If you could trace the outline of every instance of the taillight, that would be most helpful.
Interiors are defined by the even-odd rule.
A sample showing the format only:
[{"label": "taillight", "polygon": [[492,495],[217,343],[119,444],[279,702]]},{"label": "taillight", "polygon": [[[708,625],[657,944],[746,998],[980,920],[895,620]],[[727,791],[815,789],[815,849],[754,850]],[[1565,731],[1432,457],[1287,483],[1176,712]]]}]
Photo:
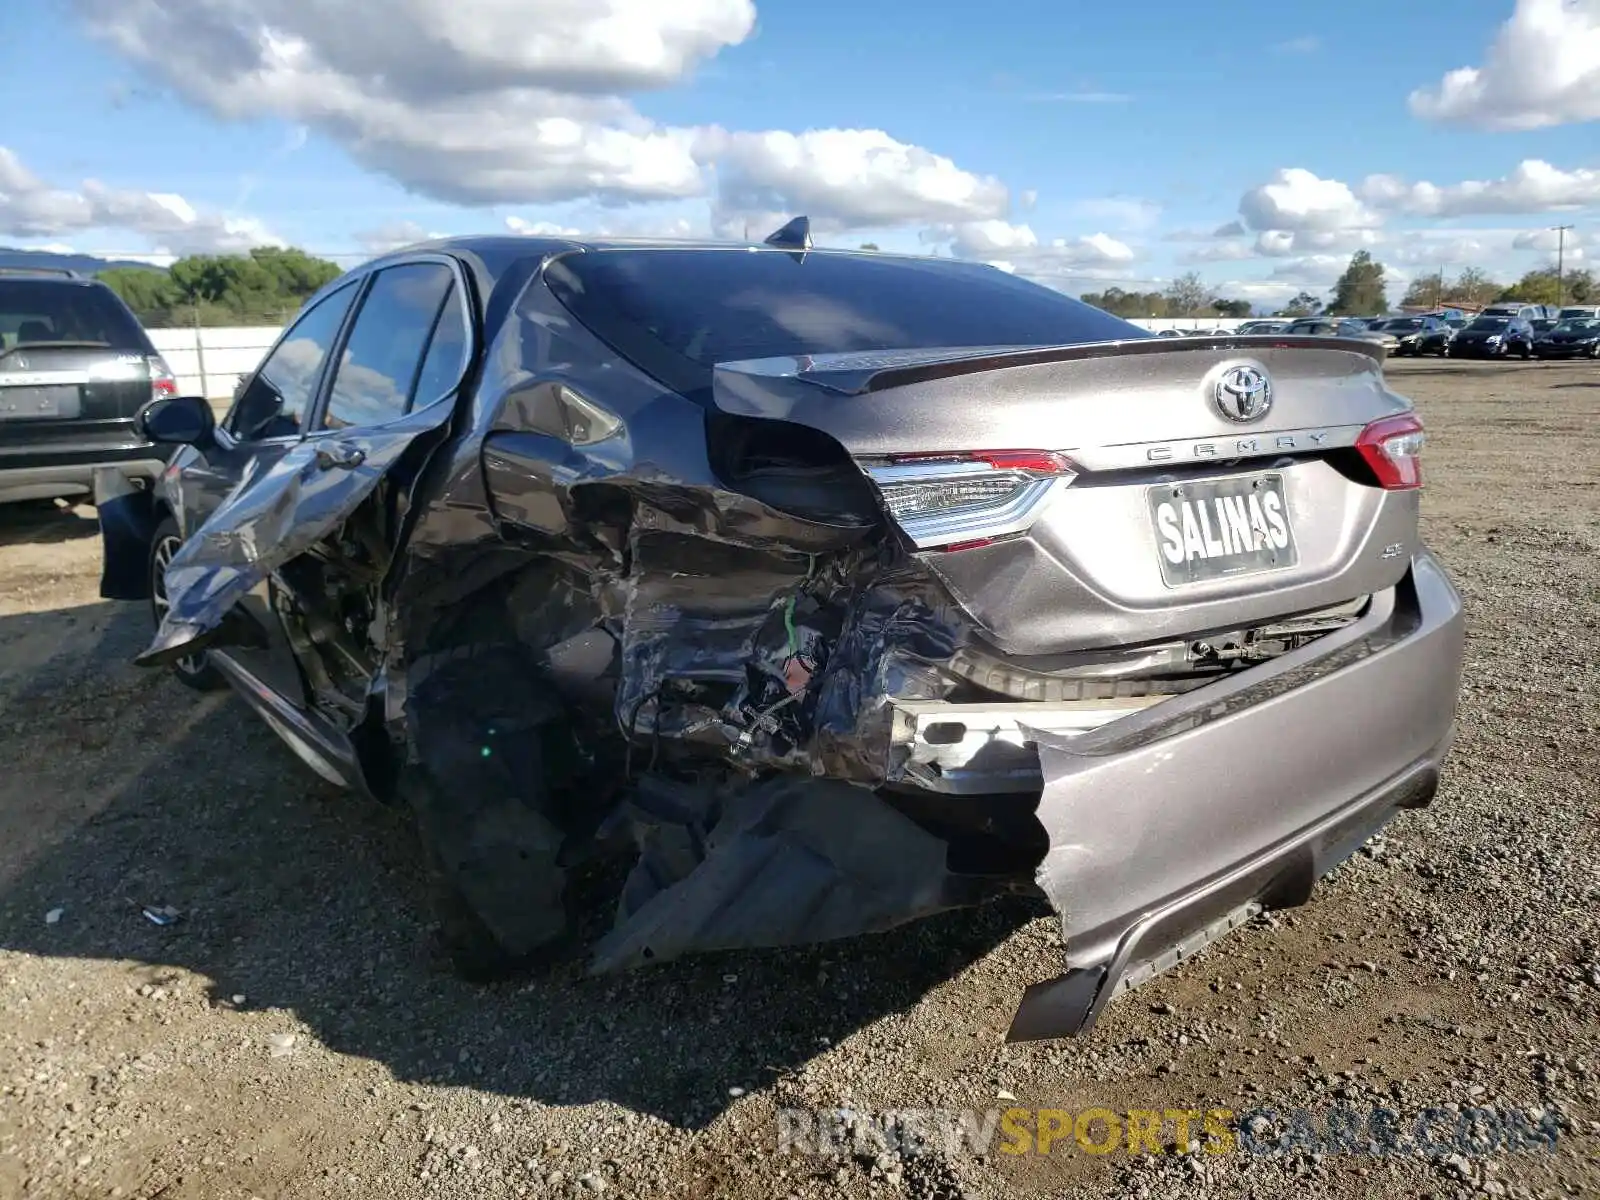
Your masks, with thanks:
[{"label": "taillight", "polygon": [[1021,450],[923,453],[893,456],[887,464],[867,468],[892,516],[919,549],[961,549],[1027,529],[1054,488],[1069,486],[1078,470],[1070,460],[1054,452]]},{"label": "taillight", "polygon": [[1356,442],[1356,447],[1377,477],[1381,487],[1388,490],[1416,489],[1422,487],[1421,456],[1425,438],[1423,424],[1413,412],[1374,421],[1363,429]]},{"label": "taillight", "polygon": [[168,365],[160,355],[150,355],[147,359],[152,389],[152,400],[176,396],[179,390],[176,378]]}]

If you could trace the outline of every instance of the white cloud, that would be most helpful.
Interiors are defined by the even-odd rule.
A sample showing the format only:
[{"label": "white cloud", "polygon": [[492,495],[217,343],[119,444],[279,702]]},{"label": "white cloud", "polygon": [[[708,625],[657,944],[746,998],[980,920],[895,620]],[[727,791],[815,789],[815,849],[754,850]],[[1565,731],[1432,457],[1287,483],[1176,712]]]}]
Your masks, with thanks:
[{"label": "white cloud", "polygon": [[1349,257],[1345,255],[1325,255],[1307,255],[1278,263],[1270,273],[1271,278],[1311,290],[1330,289],[1349,264]]},{"label": "white cloud", "polygon": [[369,252],[375,254],[385,253],[420,242],[446,237],[445,233],[428,231],[425,227],[413,221],[400,220],[386,223],[370,230],[356,234],[356,240]]},{"label": "white cloud", "polygon": [[1240,200],[1239,210],[1248,228],[1259,231],[1330,231],[1373,226],[1379,223],[1379,218],[1357,198],[1348,185],[1338,180],[1324,179],[1303,168],[1279,169],[1272,181],[1249,190]]},{"label": "white cloud", "polygon": [[715,127],[668,127],[642,116],[624,95],[679,84],[719,51],[749,39],[756,23],[753,0],[343,0],[77,0],[92,30],[130,59],[159,73],[182,94],[227,119],[277,116],[329,137],[361,164],[435,199],[462,204],[593,202],[622,206],[705,196],[716,185],[713,207],[722,228],[768,214],[808,213],[820,229],[852,230],[1005,216],[1010,196],[1001,181],[964,170],[948,158],[875,129],[731,132]]},{"label": "white cloud", "polygon": [[1081,201],[1070,206],[1071,215],[1086,222],[1099,223],[1130,232],[1145,232],[1158,224],[1163,211],[1163,206],[1152,200],[1136,197],[1119,197],[1115,196]]},{"label": "white cloud", "polygon": [[1515,235],[1512,241],[1512,248],[1519,250],[1531,250],[1555,252],[1562,242],[1569,253],[1575,248],[1585,246],[1587,238],[1579,230],[1570,229],[1565,231],[1564,236],[1553,229],[1527,230]]},{"label": "white cloud", "polygon": [[1600,170],[1582,169],[1565,171],[1540,160],[1524,160],[1507,176],[1487,181],[1468,181],[1442,186],[1427,182],[1408,183],[1393,175],[1370,175],[1361,186],[1361,197],[1374,207],[1419,216],[1448,217],[1471,214],[1512,214],[1544,212],[1600,204]]},{"label": "white cloud", "polygon": [[1273,49],[1281,53],[1296,54],[1309,54],[1314,53],[1321,48],[1322,43],[1319,37],[1312,35],[1305,35],[1280,42],[1274,45]]},{"label": "white cloud", "polygon": [[154,243],[156,255],[243,251],[255,246],[285,244],[255,219],[198,212],[183,196],[110,187],[96,180],[85,180],[75,190],[50,186],[36,177],[10,149],[0,145],[0,235],[21,238],[56,237],[93,230],[128,231]]},{"label": "white cloud", "polygon": [[928,231],[927,240],[948,245],[953,253],[960,257],[986,260],[1001,257],[1014,261],[1021,272],[1029,266],[1048,264],[1058,268],[1081,267],[1101,267],[1131,262],[1137,257],[1134,250],[1125,243],[1104,233],[1068,238],[1057,238],[1043,243],[1029,226],[1012,224],[999,220],[986,220]]},{"label": "white cloud", "polygon": [[1563,124],[1600,120],[1600,4],[1593,0],[1518,0],[1512,16],[1500,28],[1481,67],[1464,67],[1448,72],[1435,86],[1412,91],[1408,102],[1413,113],[1426,119],[1470,124],[1494,130],[1526,130]]},{"label": "white cloud", "polygon": [[1133,247],[1105,233],[1041,240],[1029,225],[1012,224],[1001,220],[986,220],[934,228],[924,232],[923,241],[947,248],[957,257],[978,260],[1043,284],[1069,291],[1091,280],[1123,281],[1130,278],[1126,267],[1139,257]]},{"label": "white cloud", "polygon": [[1009,206],[1009,190],[997,179],[965,171],[947,157],[898,141],[882,130],[824,129],[795,134],[786,132],[737,133],[709,129],[699,137],[696,153],[716,164],[719,224],[732,216],[780,211],[805,212],[819,229],[873,229],[915,222],[958,222],[1004,216]]}]

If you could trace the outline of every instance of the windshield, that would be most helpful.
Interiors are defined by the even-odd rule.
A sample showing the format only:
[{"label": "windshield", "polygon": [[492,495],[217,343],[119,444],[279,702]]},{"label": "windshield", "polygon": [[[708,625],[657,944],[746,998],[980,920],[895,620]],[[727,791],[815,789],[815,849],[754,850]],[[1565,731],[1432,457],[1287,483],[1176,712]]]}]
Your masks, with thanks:
[{"label": "windshield", "polygon": [[1387,331],[1401,332],[1418,330],[1422,328],[1422,322],[1420,318],[1402,318],[1388,321],[1380,327]]},{"label": "windshield", "polygon": [[109,291],[100,286],[62,280],[0,279],[0,352],[22,345],[45,347],[52,343],[88,343],[124,351],[147,353],[141,328]]},{"label": "windshield", "polygon": [[1562,320],[1583,318],[1592,319],[1596,318],[1595,312],[1589,309],[1583,308],[1564,309],[1559,315]]},{"label": "windshield", "polygon": [[1509,324],[1509,319],[1505,317],[1481,317],[1474,320],[1467,328],[1476,331],[1491,331],[1503,329]]},{"label": "windshield", "polygon": [[999,346],[1047,346],[1150,337],[1147,331],[1066,295],[991,268],[931,259],[811,251],[803,259],[784,251],[631,248],[566,254],[548,263],[544,275],[555,296],[590,330],[648,373],[685,395],[708,389],[715,364],[746,360],[852,352]]},{"label": "windshield", "polygon": [[1561,321],[1555,328],[1555,332],[1575,332],[1587,330],[1600,330],[1600,318],[1588,317],[1584,317]]}]

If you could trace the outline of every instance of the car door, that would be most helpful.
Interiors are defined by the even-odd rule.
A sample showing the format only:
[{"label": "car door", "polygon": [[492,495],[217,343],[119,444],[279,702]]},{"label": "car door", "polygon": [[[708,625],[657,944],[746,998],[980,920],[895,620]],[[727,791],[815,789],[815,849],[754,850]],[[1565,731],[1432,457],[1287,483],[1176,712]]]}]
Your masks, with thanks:
[{"label": "car door", "polygon": [[358,670],[347,654],[353,627],[360,631],[361,613],[343,607],[381,571],[398,535],[396,493],[384,480],[395,469],[408,481],[448,430],[455,396],[477,346],[475,295],[459,264],[443,255],[418,255],[373,272],[359,282],[352,313],[318,374],[317,400],[308,428],[270,463],[251,463],[241,480],[186,541],[166,573],[171,608],[151,644],[136,661],[146,665],[162,665],[204,647],[237,644],[229,612],[269,580],[267,596],[300,664],[308,670],[314,690],[330,681],[317,676],[331,655],[341,666],[331,682],[348,684]]},{"label": "car door", "polygon": [[[328,366],[362,285],[353,280],[327,294],[303,311],[237,390],[233,404],[219,425],[213,443],[203,450],[185,449],[176,461],[169,490],[180,528],[186,538],[205,527],[212,515],[237,492],[252,491],[253,481],[269,474],[306,437]],[[261,640],[236,640],[227,652],[262,682],[298,706],[306,699],[293,655],[275,611],[274,582],[264,575],[240,598],[240,608],[253,618],[248,627],[265,635]]]}]

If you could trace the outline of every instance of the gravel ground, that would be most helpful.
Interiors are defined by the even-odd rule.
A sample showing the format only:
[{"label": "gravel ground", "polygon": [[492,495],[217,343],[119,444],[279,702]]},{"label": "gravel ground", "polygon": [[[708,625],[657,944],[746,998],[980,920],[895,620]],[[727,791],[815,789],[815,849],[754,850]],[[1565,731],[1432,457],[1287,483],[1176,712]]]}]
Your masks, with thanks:
[{"label": "gravel ground", "polygon": [[[1060,969],[1052,924],[1039,908],[1014,903],[929,921],[885,936],[797,952],[723,955],[600,982],[567,970],[485,991],[450,977],[426,923],[416,855],[403,822],[326,789],[237,700],[197,695],[126,664],[146,634],[143,612],[97,600],[98,544],[92,510],[0,513],[0,1197],[248,1198],[463,1196],[881,1197],[1600,1195],[1600,872],[1595,813],[1600,775],[1600,372],[1594,365],[1399,363],[1391,371],[1430,423],[1425,529],[1468,600],[1471,625],[1459,739],[1443,790],[1430,810],[1403,815],[1299,909],[1258,922],[1113,1006],[1090,1041],[1006,1047],[1001,1039],[1022,987]],[[1082,1109],[1390,1109],[1406,1124],[1433,1105],[1521,1111],[1558,1129],[1553,1154],[1088,1154],[1068,1141],[1047,1155],[978,1154],[960,1146],[820,1156],[775,1154],[777,1107],[1002,1109],[1012,1106]],[[140,911],[173,905],[182,919],[157,927]]]}]

